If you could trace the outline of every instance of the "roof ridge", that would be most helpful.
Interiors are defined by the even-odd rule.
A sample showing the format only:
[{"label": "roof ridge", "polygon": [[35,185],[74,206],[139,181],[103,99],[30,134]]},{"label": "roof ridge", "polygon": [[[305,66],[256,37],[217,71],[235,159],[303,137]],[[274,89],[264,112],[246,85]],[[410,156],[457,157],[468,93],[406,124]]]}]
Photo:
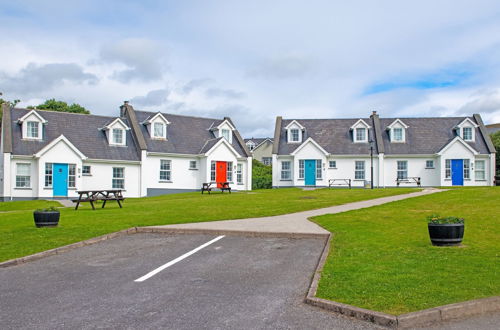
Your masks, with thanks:
[{"label": "roof ridge", "polygon": [[12,110],[21,110],[30,112],[31,111],[47,112],[51,113],[66,114],[77,115],[84,116],[88,116],[110,118],[122,118],[119,116],[110,116],[95,114],[90,113],[90,114],[77,113],[61,111],[48,110],[42,109],[37,109],[17,108],[12,108]]},{"label": "roof ridge", "polygon": [[160,113],[163,115],[173,116],[191,118],[204,119],[218,121],[223,121],[223,119],[212,118],[210,117],[192,116],[180,114],[168,113],[160,111],[154,112],[153,111],[139,110],[134,109],[136,113],[139,112],[144,113],[148,113],[155,114]]}]

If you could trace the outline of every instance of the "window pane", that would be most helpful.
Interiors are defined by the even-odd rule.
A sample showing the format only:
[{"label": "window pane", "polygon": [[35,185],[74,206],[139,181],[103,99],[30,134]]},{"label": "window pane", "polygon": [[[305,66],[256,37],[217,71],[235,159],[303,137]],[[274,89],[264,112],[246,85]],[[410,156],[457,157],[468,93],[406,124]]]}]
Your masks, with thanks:
[{"label": "window pane", "polygon": [[38,122],[27,122],[27,136],[30,138],[38,138],[39,136],[38,132],[39,124]]},{"label": "window pane", "polygon": [[242,166],[243,168],[242,164],[237,164],[237,183],[243,183],[243,177]]},{"label": "window pane", "polygon": [[162,123],[154,123],[154,137],[164,137],[164,124]]},{"label": "window pane", "polygon": [[228,141],[230,141],[230,131],[226,129],[222,129],[222,137],[226,139]]},{"label": "window pane", "polygon": [[464,128],[463,129],[463,139],[466,140],[472,140],[472,128],[470,127],[466,127]]},{"label": "window pane", "polygon": [[216,178],[216,165],[215,161],[212,161],[211,164],[211,181],[214,182],[215,182]]},{"label": "window pane", "polygon": [[434,161],[432,160],[427,160],[426,163],[426,168],[434,168]]},{"label": "window pane", "polygon": [[304,178],[304,174],[305,162],[304,160],[299,160],[299,179],[303,179]]},{"label": "window pane", "polygon": [[233,180],[232,174],[233,174],[232,170],[233,164],[232,166],[232,162],[227,162],[227,169],[226,167],[227,173],[227,177],[226,177],[228,182],[232,182]]},{"label": "window pane", "polygon": [[289,161],[282,161],[281,166],[282,164],[281,179],[284,180],[290,180],[291,178],[291,162]]},{"label": "window pane", "polygon": [[393,130],[394,136],[394,140],[397,141],[402,141],[402,128],[396,128]]},{"label": "window pane", "polygon": [[397,178],[400,179],[407,179],[408,175],[407,174],[407,161],[397,161]]},{"label": "window pane", "polygon": [[320,160],[316,160],[316,179],[321,179],[322,177],[322,161]]},{"label": "window pane", "polygon": [[197,167],[197,162],[195,161],[190,161],[190,169],[196,169]]},{"label": "window pane", "polygon": [[82,170],[82,174],[91,174],[91,166],[85,165],[84,165]]},{"label": "window pane", "polygon": [[363,161],[355,161],[355,179],[358,180],[364,180],[365,178],[365,162]]},{"label": "window pane", "polygon": [[336,161],[329,161],[329,168],[336,168]]},{"label": "window pane", "polygon": [[30,164],[17,164],[17,174],[20,175],[30,175]]},{"label": "window pane", "polygon": [[113,143],[118,144],[122,144],[123,142],[123,130],[121,129],[113,129],[112,133],[113,135]]},{"label": "window pane", "polygon": [[292,129],[290,130],[291,134],[291,141],[296,142],[300,141],[299,140],[299,130],[297,129]]},{"label": "window pane", "polygon": [[357,128],[356,131],[356,141],[365,141],[366,139],[366,129],[364,128]]}]

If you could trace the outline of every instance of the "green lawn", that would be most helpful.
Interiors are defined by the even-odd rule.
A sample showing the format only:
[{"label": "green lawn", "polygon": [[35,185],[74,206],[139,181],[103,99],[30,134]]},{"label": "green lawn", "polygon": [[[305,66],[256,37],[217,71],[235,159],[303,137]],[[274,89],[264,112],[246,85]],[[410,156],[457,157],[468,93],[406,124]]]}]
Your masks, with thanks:
[{"label": "green lawn", "polygon": [[[290,188],[285,189],[261,190],[228,194],[215,193],[211,194],[189,193],[137,199],[126,199],[123,209],[119,209],[116,203],[109,202],[104,209],[92,210],[87,202],[77,211],[70,209],[61,209],[61,219],[58,228],[35,228],[31,211],[20,211],[0,214],[0,261],[27,255],[135,226],[142,226],[172,224],[268,216],[313,209],[363,200],[417,191],[409,188],[368,190],[362,189],[322,189],[311,191]],[[11,205],[19,205],[23,209],[29,208],[25,202],[9,202],[9,208],[15,208]],[[32,209],[43,207],[39,201],[34,201]],[[44,202],[48,205],[52,202]]]},{"label": "green lawn", "polygon": [[[320,280],[317,296],[323,298],[396,315],[446,304],[500,294],[500,187],[456,189],[426,196],[391,203],[367,209],[317,217],[313,220],[334,234],[330,252]],[[463,247],[432,247],[428,235],[426,217],[433,213],[448,216],[465,217],[465,230]]]},{"label": "green lawn", "polygon": [[[52,206],[57,207],[61,207],[60,203],[55,201],[35,200],[33,201],[27,201],[5,202],[0,202],[0,212],[16,211],[17,210],[33,210],[39,208],[44,208]],[[0,213],[0,217],[4,216]]]}]

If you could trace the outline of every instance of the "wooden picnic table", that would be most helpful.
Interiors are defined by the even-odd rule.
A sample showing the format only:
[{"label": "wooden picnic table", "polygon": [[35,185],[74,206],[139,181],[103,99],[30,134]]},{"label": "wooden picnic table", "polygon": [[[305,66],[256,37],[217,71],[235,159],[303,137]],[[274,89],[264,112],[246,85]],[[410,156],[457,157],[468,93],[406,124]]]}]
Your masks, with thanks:
[{"label": "wooden picnic table", "polygon": [[118,189],[114,189],[110,190],[93,190],[77,191],[79,198],[72,201],[77,203],[74,210],[77,210],[81,202],[89,202],[91,205],[93,210],[95,210],[94,202],[99,201],[103,201],[102,208],[104,208],[108,200],[112,201],[115,200],[118,204],[121,209],[122,207],[121,201],[125,200],[122,194],[122,190]]}]

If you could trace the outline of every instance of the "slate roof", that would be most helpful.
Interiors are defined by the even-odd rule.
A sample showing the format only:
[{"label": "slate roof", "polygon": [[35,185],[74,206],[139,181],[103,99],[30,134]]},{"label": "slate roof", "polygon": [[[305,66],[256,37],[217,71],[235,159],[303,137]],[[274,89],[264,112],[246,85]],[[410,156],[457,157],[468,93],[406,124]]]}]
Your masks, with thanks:
[{"label": "slate roof", "polygon": [[[356,123],[360,118],[354,119],[295,119],[298,122],[306,128],[303,134],[303,142],[310,137],[320,145],[326,151],[331,154],[342,155],[360,155],[369,153],[369,143],[356,143],[352,142],[352,133],[349,128]],[[283,119],[281,126],[281,131],[279,141],[278,154],[283,155],[290,154],[302,144],[294,143],[287,143],[286,126],[291,123],[294,119]],[[372,120],[369,118],[362,118],[367,124],[373,128]],[[373,134],[373,129],[369,129],[369,134],[368,139],[374,139]]]},{"label": "slate roof", "polygon": [[487,125],[485,126],[489,134],[490,134],[500,131],[500,123],[496,123],[498,124],[493,124]]},{"label": "slate roof", "polygon": [[[40,115],[48,121],[43,130],[43,137],[42,141],[34,141],[22,140],[22,126],[17,123],[17,120],[32,110],[15,108],[11,110],[12,150],[13,154],[18,155],[33,155],[62,134],[78,149],[87,157],[93,159],[120,160],[138,161],[140,153],[133,138],[130,130],[126,130],[126,135],[127,147],[119,146],[110,146],[106,137],[105,132],[99,129],[117,118],[116,117],[76,114],[71,113],[36,110]],[[128,122],[125,118],[120,118],[124,123],[130,126]]]},{"label": "slate roof", "polygon": [[[437,118],[398,118],[410,127],[406,131],[406,143],[391,143],[386,128],[397,118],[380,118],[381,133],[385,154],[436,154],[455,137],[454,127],[467,118],[477,123],[473,117],[435,117]],[[352,137],[351,126],[361,119],[371,126],[369,130],[369,139],[374,139],[374,126],[371,118],[356,118],[352,119],[295,119],[299,123],[305,127],[302,142],[310,137],[329,153],[336,155],[356,155],[369,154],[369,143],[354,143]],[[283,119],[281,125],[278,150],[278,155],[288,155],[301,145],[287,143],[286,131],[285,127],[294,119]],[[466,142],[481,154],[488,154],[488,149],[480,130],[476,127],[476,142]]]},{"label": "slate roof", "polygon": [[[386,154],[434,154],[438,152],[456,137],[454,128],[464,120],[468,118],[477,124],[473,117],[437,117],[433,118],[398,118],[407,125],[405,143],[391,143],[389,139],[389,134],[386,128],[397,118],[380,118],[383,140]],[[465,142],[481,154],[488,154],[488,150],[480,131],[477,127],[475,130],[475,142]]]},{"label": "slate roof", "polygon": [[[141,130],[146,142],[148,152],[170,153],[183,154],[199,154],[208,141],[216,138],[212,129],[220,124],[225,120],[169,114],[161,113],[170,123],[167,128],[167,140],[155,140],[151,138],[146,126],[140,123]],[[141,123],[158,112],[150,112],[135,110],[138,122]],[[233,131],[232,146],[241,156],[245,157],[246,153],[238,141],[235,133]]]}]

